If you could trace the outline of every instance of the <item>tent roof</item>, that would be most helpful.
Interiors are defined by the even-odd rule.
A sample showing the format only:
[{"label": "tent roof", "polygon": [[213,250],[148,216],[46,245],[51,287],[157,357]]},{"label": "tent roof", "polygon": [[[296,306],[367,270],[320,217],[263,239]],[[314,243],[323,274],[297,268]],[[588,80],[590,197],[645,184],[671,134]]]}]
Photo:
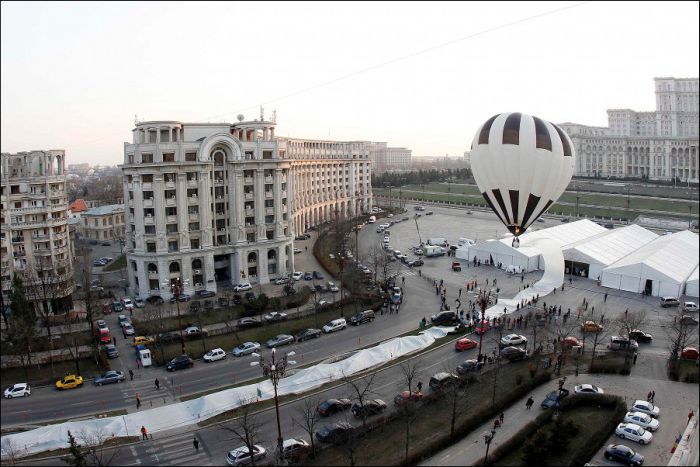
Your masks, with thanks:
[{"label": "tent roof", "polygon": [[630,254],[655,239],[658,235],[637,225],[633,224],[619,229],[607,230],[596,235],[568,245],[563,252],[564,258],[582,262],[602,264],[608,266]]},{"label": "tent roof", "polygon": [[[520,236],[521,248],[526,247],[528,241],[541,238],[548,238],[554,240],[559,246],[563,247],[572,243],[586,239],[603,232],[607,232],[607,229],[587,219],[564,224],[536,231],[530,231]],[[509,235],[499,240],[510,247],[513,236]]]},{"label": "tent roof", "polygon": [[604,271],[608,272],[625,273],[624,269],[628,269],[631,275],[635,271],[641,271],[642,264],[679,283],[684,282],[688,276],[697,269],[700,250],[697,234],[687,230],[658,237],[630,254],[607,267]]},{"label": "tent roof", "polygon": [[697,266],[692,273],[691,273],[686,282],[689,283],[693,283],[697,284],[699,280],[699,269]]},{"label": "tent roof", "polygon": [[506,242],[490,239],[469,247],[470,251],[472,249],[512,255],[522,255],[530,258],[535,257],[541,254],[540,250],[530,247],[513,248],[511,244],[512,240],[508,239]]}]

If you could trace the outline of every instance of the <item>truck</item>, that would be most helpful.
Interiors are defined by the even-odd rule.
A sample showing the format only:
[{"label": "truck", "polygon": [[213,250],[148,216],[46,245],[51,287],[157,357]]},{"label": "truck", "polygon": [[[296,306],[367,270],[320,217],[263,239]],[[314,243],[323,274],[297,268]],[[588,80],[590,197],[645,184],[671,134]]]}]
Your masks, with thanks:
[{"label": "truck", "polygon": [[447,240],[444,238],[432,238],[427,240],[428,245],[439,246],[443,247],[447,246]]},{"label": "truck", "polygon": [[423,253],[426,257],[430,257],[443,256],[445,253],[444,249],[438,246],[429,245],[425,245],[424,247],[423,245]]}]

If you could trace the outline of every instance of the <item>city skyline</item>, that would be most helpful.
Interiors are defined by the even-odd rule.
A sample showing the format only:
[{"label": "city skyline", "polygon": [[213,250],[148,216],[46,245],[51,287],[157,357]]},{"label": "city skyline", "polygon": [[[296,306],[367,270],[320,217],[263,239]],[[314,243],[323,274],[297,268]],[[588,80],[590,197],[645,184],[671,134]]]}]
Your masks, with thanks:
[{"label": "city skyline", "polygon": [[402,4],[399,12],[393,4],[235,4],[111,4],[2,4],[2,152],[65,148],[68,163],[119,164],[136,115],[143,121],[173,118],[185,122],[235,122],[238,112],[248,119],[259,118],[261,103],[268,119],[276,109],[279,135],[313,139],[386,141],[391,146],[410,148],[414,158],[463,154],[480,123],[491,115],[506,111],[523,111],[553,121],[605,127],[610,107],[649,111],[654,108],[653,77],[698,77],[698,3],[641,3],[632,10],[623,3],[560,2],[519,4]]}]

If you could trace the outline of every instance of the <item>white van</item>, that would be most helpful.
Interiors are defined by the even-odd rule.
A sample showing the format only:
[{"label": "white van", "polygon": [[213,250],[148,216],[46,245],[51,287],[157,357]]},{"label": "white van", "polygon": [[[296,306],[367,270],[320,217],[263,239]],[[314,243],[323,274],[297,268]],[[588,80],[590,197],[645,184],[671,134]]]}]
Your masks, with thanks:
[{"label": "white van", "polygon": [[345,329],[347,326],[346,319],[342,318],[332,320],[325,325],[324,325],[322,329],[324,333],[329,333],[340,330]]},{"label": "white van", "polygon": [[376,217],[374,216],[370,216],[367,222],[367,223],[372,224],[376,222]]},{"label": "white van", "polygon": [[151,352],[149,349],[143,349],[139,350],[139,356],[141,363],[142,367],[148,367],[152,365],[152,361]]},{"label": "white van", "polygon": [[438,246],[445,247],[447,246],[447,242],[445,238],[432,238],[427,240],[428,245]]},{"label": "white van", "polygon": [[460,247],[464,245],[473,246],[475,243],[475,241],[471,239],[465,238],[459,238],[458,241],[458,246]]}]

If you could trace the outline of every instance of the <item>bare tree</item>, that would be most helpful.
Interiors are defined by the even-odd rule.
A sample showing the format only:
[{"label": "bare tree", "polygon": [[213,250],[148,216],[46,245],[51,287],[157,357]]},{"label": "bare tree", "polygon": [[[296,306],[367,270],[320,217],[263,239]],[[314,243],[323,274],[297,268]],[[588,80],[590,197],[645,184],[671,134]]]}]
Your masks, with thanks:
[{"label": "bare tree", "polygon": [[120,449],[118,443],[109,449],[107,446],[110,441],[115,439],[113,435],[106,432],[104,428],[95,426],[95,431],[89,431],[83,428],[78,432],[77,437],[82,444],[82,448],[84,453],[92,465],[103,466],[107,466],[111,464],[118,454]]},{"label": "bare tree", "polygon": [[[94,320],[99,310],[98,293],[92,290],[93,285],[92,262],[92,257],[91,250],[83,249],[78,261],[76,261],[76,268],[74,272],[76,278],[76,282],[80,285],[85,304],[85,317],[89,324],[91,337],[95,335],[95,325]],[[99,347],[97,339],[93,339],[94,355],[97,361],[99,351]]]},{"label": "bare tree", "polygon": [[366,428],[367,412],[364,408],[367,402],[371,401],[371,396],[375,394],[374,389],[374,381],[377,373],[375,372],[360,378],[354,379],[350,377],[344,376],[343,381],[347,384],[351,394],[350,399],[357,399],[358,403],[361,408],[359,412],[362,422],[363,428]]},{"label": "bare tree", "polygon": [[2,454],[3,452],[2,461],[3,465],[17,465],[20,461],[22,451],[17,443],[13,440],[8,437],[2,437]]},{"label": "bare tree", "polygon": [[467,373],[460,375],[454,373],[454,368],[449,362],[444,362],[442,366],[442,371],[451,375],[452,379],[452,383],[447,385],[443,390],[443,396],[450,402],[450,439],[453,439],[457,419],[467,410],[467,403],[466,390],[473,377]]},{"label": "bare tree", "polygon": [[407,360],[399,366],[402,378],[401,382],[405,384],[408,388],[409,394],[409,399],[402,404],[399,408],[399,412],[403,419],[405,424],[405,458],[404,463],[408,464],[408,458],[410,443],[410,432],[411,424],[415,421],[417,414],[414,406],[414,402],[411,398],[413,391],[412,389],[414,381],[419,377],[419,369],[417,363],[412,360]]},{"label": "bare tree", "polygon": [[624,314],[620,315],[612,324],[617,326],[621,334],[628,336],[634,330],[640,329],[646,322],[646,311],[632,311],[630,312],[626,310]]},{"label": "bare tree", "polygon": [[307,397],[303,399],[303,405],[300,409],[300,420],[294,420],[294,424],[295,424],[305,431],[309,438],[312,450],[311,452],[312,456],[315,455],[316,449],[314,435],[316,428],[320,422],[320,416],[317,409],[321,401],[317,398]]},{"label": "bare tree", "polygon": [[13,275],[13,284],[9,298],[12,305],[13,313],[8,322],[8,332],[6,336],[9,345],[11,345],[20,361],[24,373],[27,380],[29,379],[28,371],[32,361],[32,344],[36,338],[37,332],[36,324],[37,318],[33,307],[27,299],[22,279],[17,275]]},{"label": "bare tree", "polygon": [[228,432],[232,435],[231,439],[243,443],[250,453],[251,465],[255,466],[254,446],[258,441],[262,430],[262,426],[256,415],[253,414],[253,405],[245,401],[241,401],[240,416],[234,420],[231,424],[223,424],[219,426]]},{"label": "bare tree", "polygon": [[549,328],[550,335],[554,336],[554,340],[557,344],[555,346],[555,351],[558,351],[559,355],[558,361],[562,363],[557,365],[557,375],[560,374],[561,367],[565,362],[567,346],[563,344],[564,339],[569,336],[572,336],[578,326],[576,322],[566,323],[562,321],[558,321],[555,325]]},{"label": "bare tree", "polygon": [[[581,325],[584,336],[584,344],[585,340],[586,333],[592,334],[593,339],[592,348],[592,355],[591,359],[590,368],[593,368],[597,356],[596,352],[599,345],[604,342],[605,338],[609,336],[609,329],[600,324],[599,331],[595,332],[590,331],[586,331],[587,322],[591,322],[596,323],[595,319],[596,315],[591,313],[590,317],[591,319],[587,320]],[[601,315],[600,321],[603,322],[603,318]]]},{"label": "bare tree", "polygon": [[693,318],[689,316],[685,316],[681,307],[679,307],[676,312],[673,318],[673,323],[666,328],[666,331],[670,341],[668,349],[669,351],[669,357],[668,364],[671,375],[677,377],[680,370],[680,360],[683,349],[689,345],[697,342],[697,324],[693,324]]}]

